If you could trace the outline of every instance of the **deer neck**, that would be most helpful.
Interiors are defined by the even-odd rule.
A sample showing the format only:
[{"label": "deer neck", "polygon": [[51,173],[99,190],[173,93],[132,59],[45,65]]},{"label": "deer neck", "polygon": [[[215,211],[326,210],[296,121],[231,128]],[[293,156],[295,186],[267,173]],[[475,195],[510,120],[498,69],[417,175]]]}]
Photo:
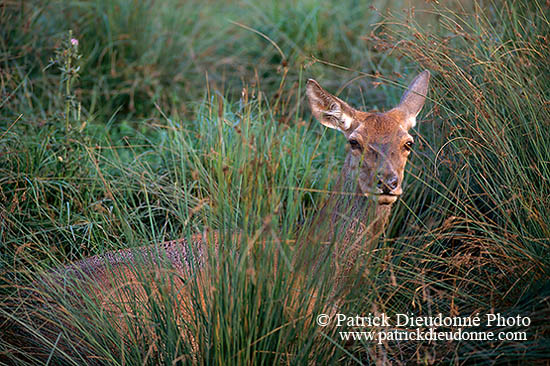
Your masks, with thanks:
[{"label": "deer neck", "polygon": [[[376,198],[366,196],[362,193],[357,181],[356,169],[352,166],[352,160],[350,154],[348,154],[338,180],[335,188],[329,199],[327,206],[331,211],[330,216],[331,233],[337,233],[344,234],[344,242],[353,238],[365,241],[371,241],[382,234],[391,214],[392,204],[378,204]],[[346,230],[345,234],[342,230]]]},{"label": "deer neck", "polygon": [[[302,251],[301,255],[297,257],[298,262],[311,263],[316,268],[329,258],[324,255],[329,254],[335,266],[336,278],[344,277],[363,254],[367,253],[373,242],[382,234],[390,216],[392,205],[380,205],[375,198],[363,196],[357,183],[357,177],[354,173],[358,169],[353,169],[351,157],[348,155],[336,184],[319,213],[304,232],[306,239],[301,241],[300,247]],[[326,244],[317,247],[322,251],[311,250],[310,243],[321,243]],[[327,243],[332,249],[327,253],[323,249]]]}]

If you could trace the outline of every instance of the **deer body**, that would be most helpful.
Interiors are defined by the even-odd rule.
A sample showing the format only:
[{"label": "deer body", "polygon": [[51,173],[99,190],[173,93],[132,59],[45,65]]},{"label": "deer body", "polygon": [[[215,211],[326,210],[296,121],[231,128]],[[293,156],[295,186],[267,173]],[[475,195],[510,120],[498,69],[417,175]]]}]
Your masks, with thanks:
[{"label": "deer body", "polygon": [[[404,169],[413,141],[408,132],[416,124],[416,117],[424,103],[430,74],[425,70],[414,79],[397,107],[385,113],[369,113],[356,110],[343,101],[327,92],[314,80],[308,80],[306,90],[310,107],[315,118],[322,124],[343,133],[350,147],[333,195],[316,220],[329,220],[334,229],[342,223],[347,224],[336,249],[344,268],[356,261],[361,248],[356,244],[357,238],[374,239],[382,233],[390,215],[392,205],[402,193]],[[198,268],[199,276],[203,275],[200,269],[207,258],[207,245],[218,247],[218,236],[214,233],[210,235],[200,234],[192,237],[190,243],[183,239],[152,246],[111,252],[79,261],[65,267],[63,275],[81,273],[95,280],[100,288],[107,288],[109,293],[115,289],[116,275],[134,279],[135,274],[129,269],[140,263],[150,263],[162,268],[165,264],[179,277],[183,279],[179,284],[185,287],[185,277]],[[185,290],[179,294],[184,302]],[[209,236],[214,242],[209,243]],[[107,305],[109,300],[104,300]]]}]

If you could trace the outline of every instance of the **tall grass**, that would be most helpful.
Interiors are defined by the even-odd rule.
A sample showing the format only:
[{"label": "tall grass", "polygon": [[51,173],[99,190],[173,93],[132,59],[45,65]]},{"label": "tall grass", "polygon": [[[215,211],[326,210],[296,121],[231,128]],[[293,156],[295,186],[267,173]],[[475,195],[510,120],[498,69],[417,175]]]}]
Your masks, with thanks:
[{"label": "tall grass", "polygon": [[[468,10],[439,5],[405,13],[397,11],[399,4],[380,2],[375,7],[393,6],[394,14],[378,13],[363,4],[324,6],[314,1],[290,2],[195,3],[170,1],[160,2],[95,1],[8,3],[4,17],[3,70],[0,145],[0,218],[2,298],[0,305],[0,361],[12,364],[277,364],[371,364],[387,362],[398,364],[507,364],[544,363],[548,358],[549,185],[548,110],[548,6],[539,2],[468,3]],[[339,311],[351,315],[371,312],[460,315],[491,312],[532,317],[527,342],[391,343],[380,346],[363,342],[343,343],[332,328],[315,326],[315,315],[331,311],[335,291],[329,260],[309,271],[303,283],[291,264],[300,251],[298,242],[331,188],[344,155],[344,140],[332,132],[325,132],[302,111],[304,78],[314,75],[331,91],[351,80],[354,86],[341,93],[357,106],[391,107],[397,103],[404,80],[388,71],[410,74],[425,68],[433,72],[430,99],[417,129],[415,150],[410,159],[402,199],[397,203],[385,237],[365,254],[344,292],[340,291]],[[204,231],[206,227],[221,234],[220,249],[201,273],[185,278],[188,303],[171,286],[174,276],[154,277],[138,264],[133,277],[119,280],[113,299],[126,300],[119,318],[103,308],[87,282],[46,283],[42,274],[67,262],[110,250],[154,244]],[[45,69],[56,39],[63,40],[71,27],[82,55],[78,78],[68,93],[57,67]],[[366,81],[364,72],[381,71],[385,84],[375,89]],[[66,102],[72,96],[82,103],[82,121],[75,121],[77,104]],[[141,281],[146,296],[135,296],[131,281]],[[67,134],[66,117],[77,128]],[[189,318],[181,305],[195,309]],[[315,256],[318,244],[307,248]],[[328,66],[317,59],[349,69]]]},{"label": "tall grass", "polygon": [[[238,97],[242,85],[259,86],[270,99],[277,100],[280,108],[289,103],[296,105],[296,86],[302,65],[309,63],[310,72],[321,74],[328,85],[339,87],[342,81],[337,73],[309,62],[312,55],[347,65],[357,70],[370,71],[390,66],[383,56],[366,50],[362,38],[379,16],[370,6],[386,7],[393,4],[393,0],[379,0],[373,4],[356,2],[343,6],[307,1],[251,2],[195,1],[138,1],[117,0],[37,1],[19,3],[8,2],[3,12],[3,37],[11,42],[3,45],[4,63],[9,77],[3,87],[7,96],[18,87],[29,91],[7,100],[3,111],[16,116],[20,106],[55,111],[55,73],[44,69],[54,50],[68,29],[73,29],[79,40],[83,57],[80,86],[76,91],[91,117],[108,118],[116,111],[132,116],[149,117],[156,111],[154,104],[158,104],[170,115],[189,115],[194,110],[182,101],[195,101],[201,97],[206,83],[225,94]],[[378,98],[377,93],[371,93],[364,88],[366,93]]]},{"label": "tall grass", "polygon": [[[444,310],[460,313],[490,309],[498,309],[509,314],[529,314],[533,319],[532,331],[535,335],[528,344],[504,345],[491,349],[486,345],[457,345],[454,358],[458,361],[482,363],[497,359],[503,351],[501,362],[510,363],[531,358],[547,357],[548,338],[544,325],[548,316],[548,286],[550,238],[548,223],[549,172],[548,125],[550,118],[548,106],[548,46],[543,40],[549,28],[549,7],[537,1],[527,3],[511,1],[502,3],[475,4],[474,14],[450,11],[441,7],[434,10],[439,19],[439,30],[416,21],[414,17],[393,17],[385,19],[371,39],[379,50],[389,49],[436,73],[432,83],[432,125],[425,123],[422,128],[430,133],[428,140],[434,147],[429,164],[413,169],[409,177],[420,183],[407,194],[403,206],[413,221],[398,232],[398,242],[405,247],[413,246],[413,261],[396,258],[395,266],[403,271],[397,278],[411,277],[408,271],[413,268],[422,272],[422,292],[445,293]],[[514,354],[514,347],[530,349],[527,354]],[[417,284],[419,279],[415,274],[410,281]]]}]

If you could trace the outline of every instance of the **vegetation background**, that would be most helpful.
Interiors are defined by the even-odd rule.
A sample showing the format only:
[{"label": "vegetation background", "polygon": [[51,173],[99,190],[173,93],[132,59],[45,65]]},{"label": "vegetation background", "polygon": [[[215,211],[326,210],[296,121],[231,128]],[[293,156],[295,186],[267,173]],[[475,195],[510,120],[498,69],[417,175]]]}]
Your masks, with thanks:
[{"label": "vegetation background", "polygon": [[[542,0],[414,1],[400,0],[344,1],[82,0],[3,0],[0,9],[0,362],[19,365],[52,364],[168,365],[198,362],[209,364],[548,364],[550,357],[550,94],[549,3]],[[303,85],[310,76],[357,108],[383,110],[396,104],[411,77],[424,68],[433,73],[429,97],[416,130],[416,145],[407,169],[403,196],[397,203],[385,237],[358,260],[357,282],[348,285],[341,311],[351,315],[371,312],[462,315],[491,312],[531,317],[527,341],[515,342],[343,343],[334,330],[316,327],[313,316],[330,306],[325,296],[312,298],[313,291],[296,291],[291,269],[274,271],[275,257],[285,264],[295,251],[297,235],[318,210],[335,179],[346,150],[342,137],[317,125],[305,107]],[[45,271],[94,254],[189,236],[208,227],[226,234],[241,230],[243,244],[229,234],[224,237],[217,275],[207,280],[212,294],[191,322],[174,315],[177,293],[150,298],[143,315],[123,318],[130,335],[122,337],[109,316],[94,301],[93,294],[56,288],[38,290],[36,279]],[[307,285],[323,294],[332,292],[329,265],[316,272]],[[192,294],[201,291],[199,284],[189,280]],[[261,236],[266,245],[254,245]]]}]

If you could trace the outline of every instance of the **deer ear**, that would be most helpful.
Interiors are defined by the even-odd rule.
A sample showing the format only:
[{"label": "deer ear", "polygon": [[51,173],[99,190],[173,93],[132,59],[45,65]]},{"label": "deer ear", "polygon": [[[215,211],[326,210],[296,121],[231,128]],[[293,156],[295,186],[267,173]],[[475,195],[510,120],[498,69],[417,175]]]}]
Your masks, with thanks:
[{"label": "deer ear", "polygon": [[339,130],[343,132],[351,129],[354,121],[354,110],[346,103],[326,91],[313,79],[307,80],[306,92],[311,110],[316,119],[322,124],[327,127]]},{"label": "deer ear", "polygon": [[430,76],[430,72],[426,70],[415,77],[402,97],[400,103],[396,108],[405,113],[405,118],[404,127],[408,130],[416,125],[416,117],[424,105],[427,93]]}]

